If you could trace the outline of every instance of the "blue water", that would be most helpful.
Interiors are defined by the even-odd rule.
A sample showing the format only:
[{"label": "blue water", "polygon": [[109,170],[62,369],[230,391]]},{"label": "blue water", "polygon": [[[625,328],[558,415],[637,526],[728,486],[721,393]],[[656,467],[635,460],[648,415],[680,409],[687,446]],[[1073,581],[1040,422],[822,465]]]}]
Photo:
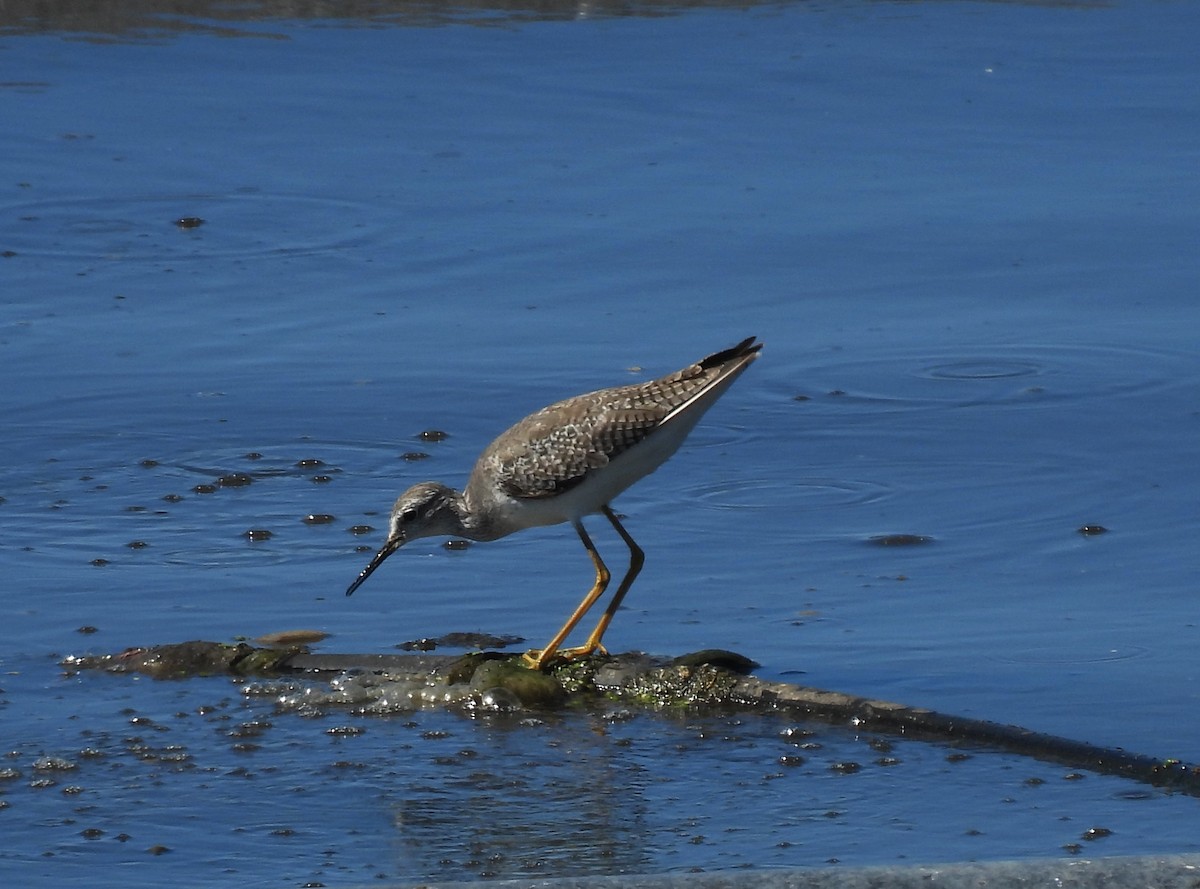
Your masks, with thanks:
[{"label": "blue water", "polygon": [[[610,872],[1061,855],[1095,814],[1116,832],[1088,854],[1196,851],[1196,804],[1105,778],[1063,783],[1054,769],[997,756],[966,764],[982,802],[946,781],[943,751],[910,744],[903,769],[849,779],[824,767],[784,770],[806,795],[764,798],[705,827],[680,826],[701,801],[777,772],[778,726],[741,727],[759,752],[679,778],[673,727],[650,715],[620,723],[609,769],[594,782],[596,725],[581,717],[546,726],[494,725],[436,714],[377,721],[345,741],[222,680],[176,685],[58,674],[59,656],[192,638],[225,639],[302,626],[332,633],[324,651],[386,651],[408,639],[473,628],[545,642],[588,587],[591,567],[569,528],[545,528],[457,553],[423,540],[398,553],[349,601],[341,594],[378,545],[394,495],[426,477],[461,485],[478,450],[515,419],[557,398],[672,370],[754,333],[767,348],[671,463],[617,501],[649,561],[606,641],[662,654],[726,646],[762,662],[762,675],[989,719],[1154,755],[1200,761],[1195,583],[1200,413],[1200,189],[1195,6],[1171,3],[1070,6],[857,3],[679,10],[668,17],[486,18],[488,23],[324,20],[179,21],[155,34],[24,28],[0,18],[0,483],[5,620],[0,628],[2,745],[19,777],[0,779],[1,869],[32,886],[102,872],[116,884],[323,881]],[[490,805],[532,814],[497,860],[490,815],[408,736],[449,729],[497,773],[521,772],[530,750],[556,744],[555,782],[587,784],[593,810],[611,811],[611,855],[526,866],[584,827],[522,806],[554,788],[489,788]],[[182,745],[207,772],[145,766],[131,732]],[[1011,771],[1052,776],[1054,804],[1000,805]],[[266,750],[233,752],[218,718],[271,721]],[[438,797],[455,816],[424,829],[396,816],[395,801]],[[39,755],[79,760],[79,769],[50,788],[31,787]],[[251,473],[254,484],[200,495],[193,488],[232,471]],[[898,532],[932,537],[923,547],[874,547],[868,538]],[[962,830],[995,803],[986,843]],[[481,835],[482,851],[438,849],[460,835]],[[596,542],[619,563],[622,544],[597,525]],[[79,757],[99,732],[108,758]],[[308,513],[334,514],[332,525],[307,526]],[[163,729],[129,727],[144,712]],[[896,804],[892,830],[874,820]]]}]

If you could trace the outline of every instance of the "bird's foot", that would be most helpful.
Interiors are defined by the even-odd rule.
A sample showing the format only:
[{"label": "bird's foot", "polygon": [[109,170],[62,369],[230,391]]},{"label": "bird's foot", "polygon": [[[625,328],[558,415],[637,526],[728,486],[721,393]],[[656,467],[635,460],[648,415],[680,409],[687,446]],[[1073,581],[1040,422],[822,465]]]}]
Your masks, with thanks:
[{"label": "bird's foot", "polygon": [[549,664],[556,661],[572,662],[598,654],[605,657],[608,653],[602,644],[596,643],[571,648],[552,650],[529,650],[521,657],[527,667],[534,670],[542,670]]}]

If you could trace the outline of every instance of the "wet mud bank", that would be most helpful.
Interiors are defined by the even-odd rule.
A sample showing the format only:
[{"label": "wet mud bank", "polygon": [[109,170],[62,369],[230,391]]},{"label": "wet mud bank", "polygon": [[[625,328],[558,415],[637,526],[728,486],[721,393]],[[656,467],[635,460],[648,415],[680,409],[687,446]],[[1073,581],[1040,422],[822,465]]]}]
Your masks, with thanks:
[{"label": "wet mud bank", "polygon": [[935,743],[996,749],[1095,773],[1113,775],[1200,797],[1200,767],[1173,758],[1140,754],[984,720],[959,717],[922,708],[792,684],[762,680],[750,673],[757,664],[742,655],[722,650],[701,651],[669,660],[635,653],[595,657],[537,672],[524,667],[519,656],[486,652],[457,656],[422,654],[315,654],[303,646],[278,648],[197,640],[128,650],[114,654],[70,656],[61,663],[65,669],[144,674],[164,681],[225,674],[253,679],[244,690],[249,696],[274,696],[280,709],[306,712],[339,708],[380,715],[440,707],[467,713],[500,714],[588,706],[613,701],[649,708],[690,708],[787,713],[797,718]]}]

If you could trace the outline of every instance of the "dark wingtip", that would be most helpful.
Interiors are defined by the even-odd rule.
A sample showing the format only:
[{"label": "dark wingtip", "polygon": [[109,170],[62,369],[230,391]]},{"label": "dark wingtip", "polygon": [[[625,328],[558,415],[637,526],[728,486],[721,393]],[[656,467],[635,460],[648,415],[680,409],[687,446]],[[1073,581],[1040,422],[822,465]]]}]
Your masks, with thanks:
[{"label": "dark wingtip", "polygon": [[764,344],[760,342],[756,343],[756,337],[752,336],[745,339],[734,346],[714,354],[706,358],[699,363],[700,368],[706,369],[719,366],[730,361],[753,355],[759,352]]}]

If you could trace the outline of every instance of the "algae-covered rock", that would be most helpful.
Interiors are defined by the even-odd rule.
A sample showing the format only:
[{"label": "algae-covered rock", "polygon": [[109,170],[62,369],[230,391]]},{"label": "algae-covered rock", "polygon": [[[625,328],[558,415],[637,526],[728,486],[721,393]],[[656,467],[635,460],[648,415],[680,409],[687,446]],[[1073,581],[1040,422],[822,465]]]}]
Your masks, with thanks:
[{"label": "algae-covered rock", "polygon": [[474,690],[484,693],[500,689],[512,694],[525,707],[535,709],[547,709],[560,706],[566,701],[567,693],[563,686],[553,675],[530,669],[517,658],[499,658],[478,659],[467,681]]}]

